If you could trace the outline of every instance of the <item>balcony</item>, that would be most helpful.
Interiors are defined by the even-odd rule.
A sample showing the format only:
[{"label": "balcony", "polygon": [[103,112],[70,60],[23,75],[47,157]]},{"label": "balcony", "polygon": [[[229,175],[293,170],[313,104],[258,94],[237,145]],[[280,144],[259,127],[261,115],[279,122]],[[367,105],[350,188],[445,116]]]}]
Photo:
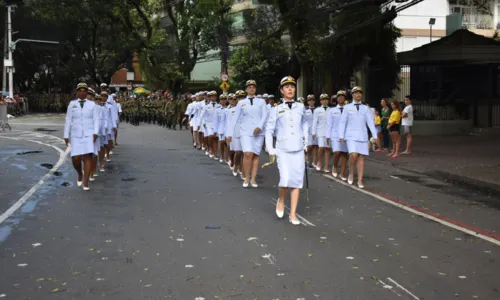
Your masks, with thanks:
[{"label": "balcony", "polygon": [[489,15],[473,14],[463,14],[462,17],[462,25],[464,29],[473,30],[495,30],[500,29],[500,25],[494,23],[494,17]]}]

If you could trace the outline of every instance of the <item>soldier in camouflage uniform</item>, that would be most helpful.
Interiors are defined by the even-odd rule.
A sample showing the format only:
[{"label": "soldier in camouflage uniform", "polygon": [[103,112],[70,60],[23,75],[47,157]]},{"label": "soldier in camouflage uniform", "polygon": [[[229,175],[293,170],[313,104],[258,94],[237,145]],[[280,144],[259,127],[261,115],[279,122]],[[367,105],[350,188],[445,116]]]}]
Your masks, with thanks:
[{"label": "soldier in camouflage uniform", "polygon": [[[187,107],[188,103],[189,104],[187,96],[183,96],[179,101],[178,110],[178,120],[180,128],[181,129],[182,129],[183,121],[183,117],[185,114]],[[188,130],[189,129],[188,124],[187,122],[184,122],[186,130]]]}]

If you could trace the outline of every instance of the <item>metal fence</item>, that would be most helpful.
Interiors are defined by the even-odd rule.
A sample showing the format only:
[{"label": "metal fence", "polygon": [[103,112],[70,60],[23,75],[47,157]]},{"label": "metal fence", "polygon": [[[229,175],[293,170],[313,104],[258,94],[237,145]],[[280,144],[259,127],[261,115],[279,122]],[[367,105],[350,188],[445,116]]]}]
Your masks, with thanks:
[{"label": "metal fence", "polygon": [[[457,101],[457,103],[452,105],[442,105],[438,99],[417,99],[413,99],[414,118],[418,120],[465,120],[469,119],[469,115],[470,105],[464,103],[464,101]],[[402,65],[400,71],[398,88],[393,92],[394,96],[402,105],[404,108],[404,98],[408,95],[412,95],[411,86],[411,67],[408,65]]]}]

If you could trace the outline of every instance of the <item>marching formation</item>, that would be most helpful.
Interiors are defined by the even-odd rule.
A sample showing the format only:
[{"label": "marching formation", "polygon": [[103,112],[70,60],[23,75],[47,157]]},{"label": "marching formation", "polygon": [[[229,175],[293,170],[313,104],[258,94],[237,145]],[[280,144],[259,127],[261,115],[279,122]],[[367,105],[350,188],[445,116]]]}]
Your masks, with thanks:
[{"label": "marching formation", "polygon": [[[64,140],[71,150],[72,163],[77,173],[77,186],[82,188],[86,191],[90,190],[89,181],[94,181],[100,172],[105,172],[105,163],[111,161],[110,157],[113,153],[112,151],[117,142],[118,131],[121,107],[115,100],[117,96],[114,94],[108,95],[107,84],[101,84],[101,92],[98,94],[84,83],[79,83],[76,89],[76,99],[70,102],[67,109],[64,130]],[[99,172],[96,169],[99,163]]]},{"label": "marching formation", "polygon": [[[279,219],[284,218],[285,200],[289,193],[291,202],[289,220],[294,225],[300,224],[296,211],[305,172],[309,163],[319,172],[329,172],[330,151],[334,154],[332,175],[352,185],[354,181],[354,171],[357,165],[357,186],[363,188],[364,159],[369,153],[371,144],[376,143],[377,132],[371,109],[362,102],[363,89],[356,87],[352,88],[353,102],[346,105],[346,91],[337,92],[337,106],[329,107],[329,96],[323,93],[320,97],[321,106],[316,108],[313,94],[307,97],[307,106],[300,101],[295,101],[296,91],[296,80],[289,76],[282,79],[280,83],[281,101],[276,103],[273,95],[256,96],[257,82],[249,79],[246,83],[246,92],[240,89],[234,93],[218,95],[216,91],[201,91],[192,96],[192,102],[188,104],[183,121],[189,120],[193,142],[193,147],[205,152],[209,158],[228,164],[233,176],[240,176],[243,181],[242,187],[258,188],[257,176],[259,168],[259,158],[264,146],[272,162],[276,161],[280,173],[279,188],[279,199],[276,206],[276,214]],[[346,164],[349,160],[349,175],[345,177]],[[310,153],[313,152],[313,161],[310,163]]]},{"label": "marching formation", "polygon": [[[329,173],[330,153],[333,153],[333,167],[331,174],[352,185],[354,181],[354,172],[357,167],[357,186],[363,189],[364,157],[369,155],[370,145],[376,143],[377,132],[372,111],[368,106],[362,103],[362,88],[354,87],[351,92],[353,99],[352,103],[346,104],[346,91],[337,91],[336,106],[330,107],[328,94],[320,94],[321,107],[316,107],[314,95],[307,96],[305,105],[302,96],[296,102],[296,80],[288,75],[280,81],[281,101],[277,104],[273,95],[256,95],[257,85],[256,80],[247,80],[246,91],[239,90],[232,94],[218,95],[216,91],[201,91],[190,97],[192,101],[186,106],[183,119],[178,113],[177,106],[170,97],[165,110],[169,127],[174,129],[177,122],[181,125],[188,121],[192,132],[193,147],[203,151],[210,158],[228,165],[233,175],[242,177],[244,188],[258,188],[259,157],[264,148],[270,157],[270,163],[277,162],[280,176],[279,185],[279,199],[276,206],[276,214],[280,219],[284,217],[285,200],[288,194],[291,200],[289,222],[295,225],[300,225],[296,210],[306,170],[310,164],[318,171]],[[64,136],[67,145],[71,147],[72,162],[78,176],[77,185],[89,190],[89,182],[94,181],[99,172],[103,172],[117,141],[121,108],[114,94],[108,95],[107,86],[103,83],[99,95],[84,83],[79,83],[76,89],[77,99],[70,102],[67,111]],[[345,171],[349,161],[349,173],[346,178]]]}]

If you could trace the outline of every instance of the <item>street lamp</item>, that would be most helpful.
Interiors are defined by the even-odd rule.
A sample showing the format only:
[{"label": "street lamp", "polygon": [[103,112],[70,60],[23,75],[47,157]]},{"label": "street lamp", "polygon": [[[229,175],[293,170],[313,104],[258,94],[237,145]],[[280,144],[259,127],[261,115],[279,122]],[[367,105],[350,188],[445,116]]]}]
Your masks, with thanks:
[{"label": "street lamp", "polygon": [[434,18],[430,18],[429,22],[430,28],[430,42],[432,42],[432,26],[436,24],[435,23],[436,19]]}]

